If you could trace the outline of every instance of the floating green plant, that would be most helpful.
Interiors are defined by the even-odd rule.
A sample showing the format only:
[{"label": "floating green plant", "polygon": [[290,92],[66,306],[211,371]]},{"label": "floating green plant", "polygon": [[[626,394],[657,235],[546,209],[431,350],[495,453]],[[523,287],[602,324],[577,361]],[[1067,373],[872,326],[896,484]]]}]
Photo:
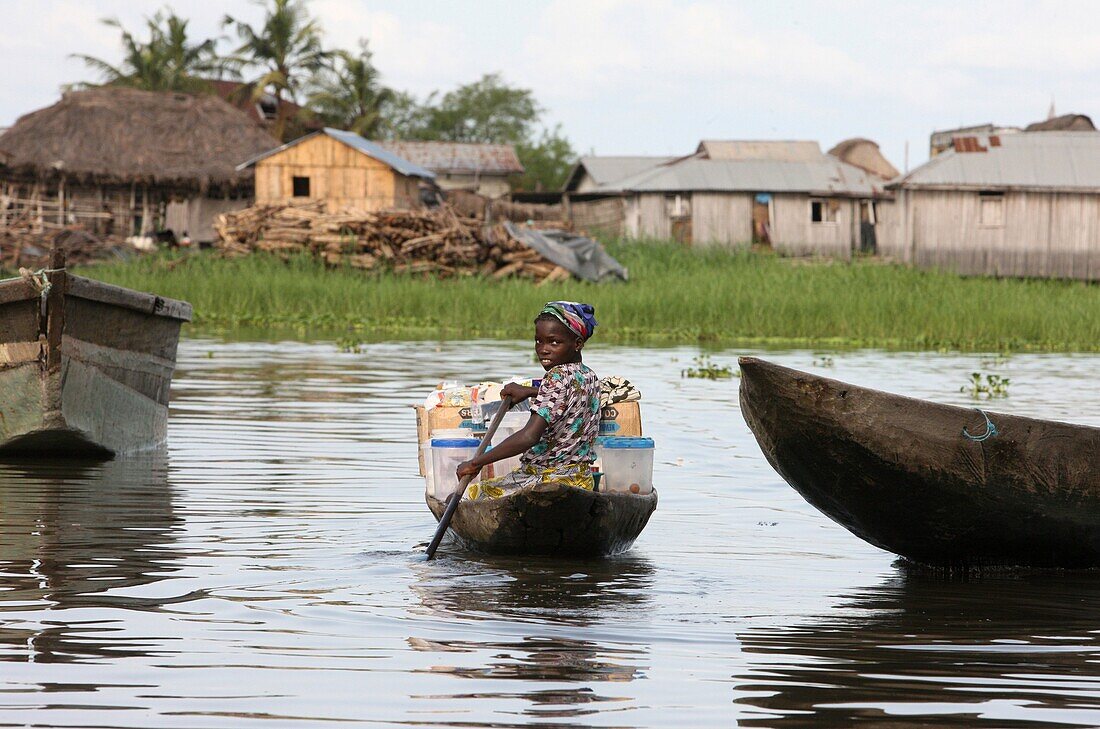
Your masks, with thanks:
[{"label": "floating green plant", "polygon": [[689,367],[681,371],[681,376],[688,378],[697,378],[714,380],[721,379],[728,379],[735,376],[734,370],[728,366],[715,364],[711,359],[709,355],[703,355],[693,358],[694,367]]},{"label": "floating green plant", "polygon": [[983,374],[979,372],[971,372],[969,384],[960,388],[960,392],[966,393],[975,399],[984,399],[1003,398],[1008,396],[1009,378],[994,374]]}]

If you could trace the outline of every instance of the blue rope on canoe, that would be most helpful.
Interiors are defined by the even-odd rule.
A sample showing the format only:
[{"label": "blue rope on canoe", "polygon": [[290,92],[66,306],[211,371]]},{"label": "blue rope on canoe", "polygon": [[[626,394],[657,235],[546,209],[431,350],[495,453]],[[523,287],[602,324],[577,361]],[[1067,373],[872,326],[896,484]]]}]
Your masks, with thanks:
[{"label": "blue rope on canoe", "polygon": [[974,408],[985,418],[986,432],[979,435],[974,435],[968,432],[967,428],[963,426],[962,435],[972,441],[981,442],[993,437],[999,435],[999,431],[994,423],[990,419],[988,415],[983,410]]}]

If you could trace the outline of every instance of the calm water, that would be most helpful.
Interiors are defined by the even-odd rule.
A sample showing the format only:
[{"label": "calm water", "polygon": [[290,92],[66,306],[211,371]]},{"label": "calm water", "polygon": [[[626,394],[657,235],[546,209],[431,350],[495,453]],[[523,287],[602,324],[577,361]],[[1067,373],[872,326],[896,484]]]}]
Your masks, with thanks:
[{"label": "calm water", "polygon": [[[573,727],[851,725],[1100,725],[1100,574],[1033,574],[950,582],[910,573],[813,510],[768,467],[737,411],[736,383],[680,379],[694,350],[592,347],[586,359],[600,374],[625,374],[642,387],[644,429],[657,440],[658,510],[632,552],[613,560],[564,562],[476,557],[445,544],[432,564],[417,550],[434,532],[417,471],[413,403],[441,379],[475,380],[534,371],[526,343],[379,344],[348,355],[327,344],[258,344],[188,340],[182,345],[167,454],[91,467],[0,465],[0,726],[165,727],[280,726]],[[1006,362],[980,362],[979,356],[834,352],[831,365],[807,351],[769,353],[777,361],[871,386],[946,402],[969,403],[958,389],[975,368],[1010,376],[1010,398],[994,408],[1100,425],[1099,356],[1014,356]],[[734,363],[733,351],[713,355],[719,364]]]}]

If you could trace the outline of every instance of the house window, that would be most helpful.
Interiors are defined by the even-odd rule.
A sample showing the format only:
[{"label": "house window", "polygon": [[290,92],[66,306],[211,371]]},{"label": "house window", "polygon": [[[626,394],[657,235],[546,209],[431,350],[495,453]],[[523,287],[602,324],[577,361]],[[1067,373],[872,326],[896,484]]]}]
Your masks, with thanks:
[{"label": "house window", "polygon": [[812,223],[836,223],[837,210],[839,206],[833,200],[811,200],[810,205],[810,215]]},{"label": "house window", "polygon": [[1004,193],[995,191],[983,191],[979,193],[980,215],[981,226],[998,227],[1003,226],[1004,222]]},{"label": "house window", "polygon": [[294,176],[292,179],[292,191],[293,197],[310,197],[310,178],[302,176]]}]

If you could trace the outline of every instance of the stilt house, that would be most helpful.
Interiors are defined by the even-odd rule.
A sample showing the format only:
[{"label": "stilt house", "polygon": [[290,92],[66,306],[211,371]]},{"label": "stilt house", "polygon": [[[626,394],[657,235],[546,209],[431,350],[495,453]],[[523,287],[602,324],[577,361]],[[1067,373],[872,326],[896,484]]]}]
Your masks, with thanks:
[{"label": "stilt house", "polygon": [[58,103],[23,116],[0,137],[0,157],[7,156],[7,165],[0,174],[0,226],[30,221],[46,230],[79,224],[100,235],[145,236],[170,228],[177,236],[186,232],[196,241],[213,240],[212,222],[218,213],[250,205],[253,189],[251,171],[239,171],[236,165],[277,142],[244,114],[216,96],[105,87],[66,93]]}]

